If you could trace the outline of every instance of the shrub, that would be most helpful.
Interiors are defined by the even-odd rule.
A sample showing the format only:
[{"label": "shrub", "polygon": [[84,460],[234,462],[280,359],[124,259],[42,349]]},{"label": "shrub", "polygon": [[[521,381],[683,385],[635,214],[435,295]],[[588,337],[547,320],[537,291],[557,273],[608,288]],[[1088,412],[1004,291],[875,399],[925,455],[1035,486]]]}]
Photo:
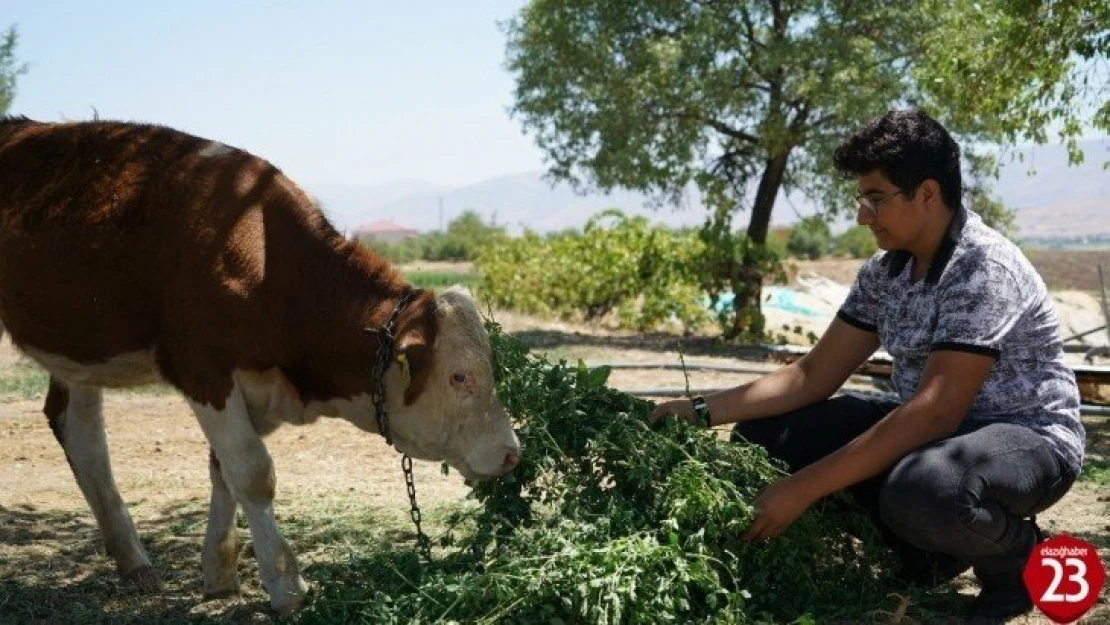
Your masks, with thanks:
[{"label": "shrub", "polygon": [[814,260],[823,256],[829,251],[831,242],[831,233],[828,225],[822,217],[815,215],[801,219],[792,229],[786,244],[787,251],[796,257]]},{"label": "shrub", "polygon": [[642,217],[629,218],[619,211],[609,209],[590,219],[583,232],[564,232],[545,239],[529,231],[519,238],[500,240],[482,250],[476,260],[483,295],[494,305],[526,313],[593,320],[612,315],[621,326],[645,329],[673,320],[688,328],[695,328],[707,320],[707,311],[699,304],[700,290],[696,285],[697,260],[701,244],[694,234],[677,235],[663,228],[653,227]]},{"label": "shrub", "polygon": [[867,226],[857,225],[850,228],[836,238],[835,243],[835,249],[838,254],[843,254],[858,259],[868,258],[878,250],[878,246],[874,236]]}]

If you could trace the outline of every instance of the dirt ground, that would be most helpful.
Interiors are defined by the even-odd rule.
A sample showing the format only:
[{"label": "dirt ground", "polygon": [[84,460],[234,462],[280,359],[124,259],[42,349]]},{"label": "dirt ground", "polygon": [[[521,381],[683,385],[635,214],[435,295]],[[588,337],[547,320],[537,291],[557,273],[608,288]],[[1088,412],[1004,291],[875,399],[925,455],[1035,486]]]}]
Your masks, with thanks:
[{"label": "dirt ground", "polygon": [[[110,561],[103,554],[92,518],[42,414],[42,397],[27,398],[0,394],[0,623],[12,601],[29,600],[65,603],[66,586],[85,587],[112,572]],[[111,393],[106,396],[105,414],[115,476],[145,543],[150,526],[176,527],[175,543],[159,542],[163,549],[186,549],[195,556],[195,571],[185,573],[171,600],[191,605],[200,603],[199,549],[203,534],[203,509],[208,499],[207,446],[185,403],[173,393]],[[281,428],[267,439],[278,477],[278,512],[312,510],[304,502],[344,500],[407,515],[408,503],[397,454],[377,437],[363,433],[337,419],[323,419],[313,426]],[[691,372],[689,382],[692,389],[731,386],[773,368],[773,364],[741,360],[743,349],[726,348],[711,339],[683,342],[672,336],[648,336],[579,327],[501,313],[495,316],[504,327],[554,358],[585,359],[587,363],[678,362],[680,348],[688,364],[712,364],[744,367],[746,373]],[[1110,562],[1110,493],[1091,482],[1079,483],[1057,506],[1039,517],[1048,531],[1069,533],[1099,545],[1103,563]],[[438,464],[416,462],[416,485],[423,506],[463,499],[468,490],[457,473],[443,475]],[[609,383],[622,390],[682,386],[686,383],[680,371],[617,370]],[[268,622],[264,596],[256,581],[243,576],[245,595],[238,605],[249,613],[248,622]],[[1088,421],[1090,450],[1103,458],[1110,456],[1110,419]],[[21,358],[6,338],[0,345],[0,378],[27,374]],[[225,605],[209,601],[206,608],[183,608],[183,614],[224,618],[231,614]],[[1110,622],[1106,589],[1099,607],[1086,622]],[[1014,623],[1049,623],[1044,617],[1028,616]],[[151,551],[155,560],[171,560],[170,553]],[[26,594],[4,596],[14,583]],[[176,524],[184,509],[190,510],[184,524]],[[963,592],[975,590],[970,580]]]}]

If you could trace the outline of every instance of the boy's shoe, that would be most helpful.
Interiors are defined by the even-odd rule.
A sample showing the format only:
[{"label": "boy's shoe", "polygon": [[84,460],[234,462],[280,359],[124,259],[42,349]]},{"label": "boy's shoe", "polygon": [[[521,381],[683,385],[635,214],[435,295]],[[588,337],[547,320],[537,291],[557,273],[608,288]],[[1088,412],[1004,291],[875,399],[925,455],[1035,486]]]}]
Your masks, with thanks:
[{"label": "boy's shoe", "polygon": [[985,625],[991,623],[1003,623],[1007,620],[1027,613],[1033,609],[1033,603],[1021,578],[1015,580],[997,581],[984,584],[979,594],[969,607],[968,614],[969,623],[976,625]]},{"label": "boy's shoe", "polygon": [[931,589],[941,585],[955,578],[972,566],[966,562],[946,554],[927,552],[911,561],[904,559],[897,574],[898,579],[908,584],[926,589]]},{"label": "boy's shoe", "polygon": [[[1003,623],[1008,619],[1028,613],[1033,607],[1033,602],[1029,595],[1020,570],[1015,574],[1007,577],[982,581],[982,589],[970,606],[968,611],[969,623],[977,625],[985,625],[991,623]],[[1030,519],[1035,535],[1035,545],[1044,541],[1048,537],[1036,522],[1036,517]]]}]

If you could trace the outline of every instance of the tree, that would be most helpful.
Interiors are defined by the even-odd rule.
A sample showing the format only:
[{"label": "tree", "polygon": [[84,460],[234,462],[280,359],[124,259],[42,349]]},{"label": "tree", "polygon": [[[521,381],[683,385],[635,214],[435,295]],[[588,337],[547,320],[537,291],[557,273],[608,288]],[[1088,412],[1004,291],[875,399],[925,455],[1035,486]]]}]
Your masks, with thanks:
[{"label": "tree", "polygon": [[835,249],[837,253],[844,254],[856,259],[867,258],[874,254],[878,249],[876,241],[869,228],[862,225],[854,225],[835,238]]},{"label": "tree", "polygon": [[792,228],[786,246],[787,251],[795,257],[804,258],[815,260],[826,254],[829,250],[832,238],[828,223],[818,215],[812,215],[802,219]]},{"label": "tree", "polygon": [[6,113],[14,97],[17,77],[27,71],[26,65],[17,64],[14,52],[18,39],[17,32],[13,25],[0,38],[0,116]]},{"label": "tree", "polygon": [[429,260],[472,260],[481,247],[506,236],[504,228],[491,223],[487,225],[476,211],[467,209],[449,223],[445,232],[432,234],[427,236],[425,258]]},{"label": "tree", "polygon": [[[536,138],[554,178],[607,190],[622,186],[655,194],[662,200],[678,198],[691,183],[696,184],[711,208],[704,236],[717,257],[706,262],[716,282],[710,287],[735,291],[738,312],[732,335],[763,324],[758,310],[762,275],[772,268],[763,249],[775,200],[780,190],[799,191],[832,207],[831,212],[851,209],[845,186],[833,173],[830,155],[842,136],[890,108],[918,105],[942,121],[968,146],[1044,137],[1057,124],[1065,138],[1077,136],[1082,129],[1075,104],[1082,95],[1071,87],[1077,50],[1105,56],[1105,41],[1074,21],[1104,14],[1103,0],[1073,0],[1066,9],[1035,9],[1043,4],[1026,0],[934,0],[894,4],[881,0],[838,0],[684,1],[534,0],[507,24],[507,64],[516,81],[512,112]],[[733,217],[750,208],[750,219],[742,236],[732,231]],[[1003,59],[1026,36],[1042,46]],[[1065,25],[1060,36],[1037,24]],[[1106,115],[1092,119],[1110,126]],[[1041,22],[1020,21],[1039,14]]]}]

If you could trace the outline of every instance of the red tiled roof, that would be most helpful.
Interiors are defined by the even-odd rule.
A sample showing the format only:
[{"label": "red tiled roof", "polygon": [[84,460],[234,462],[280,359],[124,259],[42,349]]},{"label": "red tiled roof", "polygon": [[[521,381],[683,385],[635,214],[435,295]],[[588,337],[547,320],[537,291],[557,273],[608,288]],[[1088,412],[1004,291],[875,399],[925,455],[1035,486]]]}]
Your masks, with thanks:
[{"label": "red tiled roof", "polygon": [[372,234],[397,233],[418,233],[417,230],[400,225],[389,219],[379,219],[359,226],[354,230],[359,233]]}]

